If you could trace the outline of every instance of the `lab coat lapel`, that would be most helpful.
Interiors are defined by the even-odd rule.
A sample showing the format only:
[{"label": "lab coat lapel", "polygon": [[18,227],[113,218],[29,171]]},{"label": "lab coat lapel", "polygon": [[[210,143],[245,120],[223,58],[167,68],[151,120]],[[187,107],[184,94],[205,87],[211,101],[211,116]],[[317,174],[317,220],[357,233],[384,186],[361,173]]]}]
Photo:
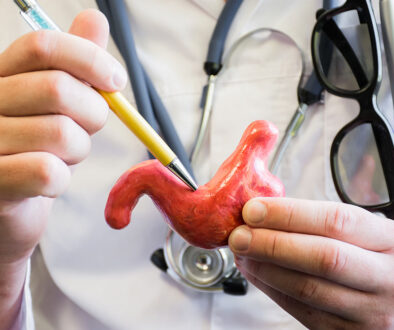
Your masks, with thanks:
[{"label": "lab coat lapel", "polygon": [[202,9],[208,14],[214,18],[217,19],[219,16],[224,4],[224,0],[190,0]]},{"label": "lab coat lapel", "polygon": [[[233,25],[228,36],[228,40],[226,44],[227,49],[240,35],[243,32],[252,16],[254,15],[260,5],[262,4],[263,0],[244,0],[241,6],[233,23]],[[224,4],[224,0],[190,0],[215,19],[217,20],[223,8]]]}]

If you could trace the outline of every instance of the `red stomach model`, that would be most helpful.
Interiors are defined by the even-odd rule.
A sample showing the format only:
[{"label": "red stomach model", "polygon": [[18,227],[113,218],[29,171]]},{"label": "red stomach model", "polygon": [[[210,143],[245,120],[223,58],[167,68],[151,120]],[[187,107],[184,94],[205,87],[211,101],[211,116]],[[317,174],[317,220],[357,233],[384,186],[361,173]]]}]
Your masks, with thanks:
[{"label": "red stomach model", "polygon": [[161,211],[170,227],[192,245],[208,249],[225,246],[232,230],[243,223],[242,214],[242,209],[245,203],[252,198],[260,196],[284,196],[284,188],[281,182],[267,170],[267,158],[277,138],[278,132],[274,125],[266,121],[256,121],[249,125],[236,149],[231,155],[221,166],[211,181],[200,187],[194,192],[156,160],[145,161],[130,169],[122,175],[110,192],[105,211],[105,216],[109,225],[117,230],[129,225],[131,212],[142,194],[147,194]]}]

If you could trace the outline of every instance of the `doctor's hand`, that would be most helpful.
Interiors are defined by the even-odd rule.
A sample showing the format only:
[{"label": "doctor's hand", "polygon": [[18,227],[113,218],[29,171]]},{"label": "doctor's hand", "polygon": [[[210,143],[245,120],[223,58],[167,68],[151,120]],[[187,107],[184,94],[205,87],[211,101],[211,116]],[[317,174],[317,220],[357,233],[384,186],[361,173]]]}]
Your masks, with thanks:
[{"label": "doctor's hand", "polygon": [[78,163],[88,156],[90,148],[90,135],[102,128],[107,118],[108,106],[102,97],[90,85],[106,91],[115,91],[124,88],[128,75],[118,62],[103,49],[107,43],[109,33],[108,24],[104,16],[97,11],[89,10],[82,13],[74,20],[69,34],[53,31],[41,31],[30,33],[18,39],[0,55],[0,324],[4,327],[4,317],[12,318],[12,308],[18,307],[16,301],[24,281],[27,260],[43,233],[52,201],[66,189],[70,180],[70,166]]},{"label": "doctor's hand", "polygon": [[230,247],[236,256],[236,264],[247,279],[308,328],[331,329],[394,329],[394,221],[380,217],[357,207],[339,203],[275,198],[257,198],[248,202],[243,209],[243,216],[247,225],[236,228],[232,233],[229,240]]}]

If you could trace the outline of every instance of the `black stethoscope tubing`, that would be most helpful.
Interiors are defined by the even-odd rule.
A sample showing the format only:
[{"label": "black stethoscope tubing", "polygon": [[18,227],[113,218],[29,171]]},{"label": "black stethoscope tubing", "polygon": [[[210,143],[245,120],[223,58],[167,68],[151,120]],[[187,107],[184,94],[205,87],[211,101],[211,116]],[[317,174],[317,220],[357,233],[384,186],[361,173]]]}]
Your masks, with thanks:
[{"label": "black stethoscope tubing", "polygon": [[157,132],[161,132],[165,141],[175,153],[190,173],[193,173],[190,165],[189,158],[182,144],[170,117],[153,84],[139,60],[136,49],[129,20],[127,8],[123,0],[97,0],[98,7],[106,16],[109,22],[111,29],[111,34],[126,64],[129,74],[130,80],[138,110],[141,114]]},{"label": "black stethoscope tubing", "polygon": [[[111,34],[126,64],[137,107],[140,113],[157,132],[161,132],[162,136],[166,142],[175,153],[191,174],[193,172],[190,159],[181,141],[173,123],[167,111],[151,80],[140,62],[136,49],[128,14],[128,10],[124,0],[97,0],[98,7],[106,16],[109,22],[111,29]],[[222,67],[222,63],[223,53],[227,36],[233,21],[243,1],[244,0],[228,0],[224,6],[216,25],[209,43],[207,58],[204,64],[204,69],[208,77],[213,76],[217,76]],[[311,75],[304,85],[299,84],[297,92],[299,104],[304,104],[308,106],[318,102],[322,99],[323,89],[314,72]],[[328,9],[333,8],[338,0],[323,0],[323,8]],[[203,100],[206,95],[206,86],[203,91]]]},{"label": "black stethoscope tubing", "polygon": [[[151,80],[142,65],[138,57],[128,15],[128,10],[123,0],[97,0],[98,7],[106,16],[109,22],[111,29],[111,34],[126,64],[137,107],[141,114],[156,131],[161,133],[165,141],[175,153],[191,174],[193,172],[189,157],[177,133],[174,125],[167,111]],[[220,71],[223,52],[225,41],[233,20],[243,0],[228,0],[219,18],[210,42],[207,58],[205,66],[208,71],[216,74]]]}]

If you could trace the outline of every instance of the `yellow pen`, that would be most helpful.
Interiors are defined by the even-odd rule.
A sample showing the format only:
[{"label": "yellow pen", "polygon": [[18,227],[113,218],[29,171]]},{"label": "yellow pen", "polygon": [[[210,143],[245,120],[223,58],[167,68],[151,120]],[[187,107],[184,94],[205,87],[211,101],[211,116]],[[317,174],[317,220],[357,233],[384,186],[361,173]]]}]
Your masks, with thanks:
[{"label": "yellow pen", "polygon": [[[198,187],[192,177],[172,150],[150,125],[120,92],[107,92],[95,89],[101,94],[108,104],[111,109],[117,116],[137,137],[147,148],[152,154],[156,158],[165,166],[193,190],[197,190]],[[35,0],[14,0],[20,9],[22,16],[35,31],[43,29],[57,30],[60,31],[59,27],[48,17]]]}]

